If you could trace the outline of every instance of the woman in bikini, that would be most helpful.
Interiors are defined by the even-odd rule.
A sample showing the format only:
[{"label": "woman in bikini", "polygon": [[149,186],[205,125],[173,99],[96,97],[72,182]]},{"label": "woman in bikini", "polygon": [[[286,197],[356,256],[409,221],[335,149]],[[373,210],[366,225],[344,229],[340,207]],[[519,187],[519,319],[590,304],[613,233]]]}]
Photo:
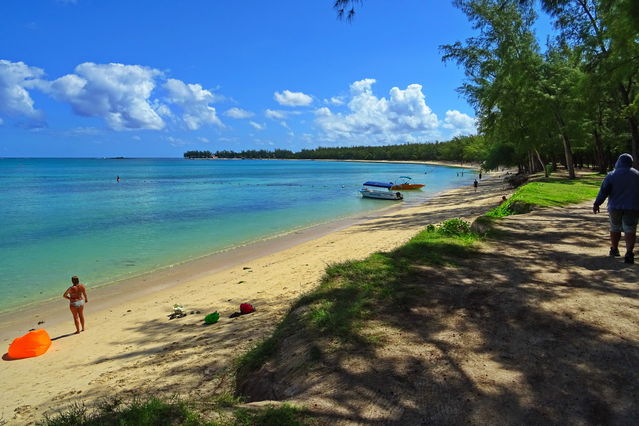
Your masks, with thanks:
[{"label": "woman in bikini", "polygon": [[81,331],[85,331],[85,325],[83,313],[84,304],[89,302],[84,285],[79,283],[79,279],[76,275],[71,278],[73,285],[67,289],[62,296],[70,301],[70,310],[71,310],[76,328],[75,334],[80,334],[80,326],[81,324],[82,329]]}]

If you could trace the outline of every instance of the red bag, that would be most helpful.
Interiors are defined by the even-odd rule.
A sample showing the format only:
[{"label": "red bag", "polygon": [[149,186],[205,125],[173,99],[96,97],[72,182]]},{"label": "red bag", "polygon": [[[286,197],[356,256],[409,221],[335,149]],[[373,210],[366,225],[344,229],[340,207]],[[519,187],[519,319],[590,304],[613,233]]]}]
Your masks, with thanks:
[{"label": "red bag", "polygon": [[255,309],[251,304],[247,303],[244,303],[240,304],[240,311],[242,314],[246,314],[250,313],[255,312]]}]

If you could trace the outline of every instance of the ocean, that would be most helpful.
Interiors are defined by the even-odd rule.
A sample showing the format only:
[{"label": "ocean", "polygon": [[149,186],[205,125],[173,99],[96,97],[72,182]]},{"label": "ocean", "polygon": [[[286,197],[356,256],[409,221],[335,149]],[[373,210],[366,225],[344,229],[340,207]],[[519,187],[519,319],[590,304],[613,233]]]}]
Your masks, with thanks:
[{"label": "ocean", "polygon": [[412,176],[414,182],[427,184],[423,190],[404,192],[404,205],[423,203],[440,191],[471,184],[474,176],[470,170],[459,176],[462,169],[418,164],[267,160],[108,159],[0,159],[0,312],[21,305],[60,296],[74,274],[91,287],[105,284],[231,248],[289,232],[387,207],[396,202],[362,199],[358,191],[365,180],[396,181],[400,175]]}]

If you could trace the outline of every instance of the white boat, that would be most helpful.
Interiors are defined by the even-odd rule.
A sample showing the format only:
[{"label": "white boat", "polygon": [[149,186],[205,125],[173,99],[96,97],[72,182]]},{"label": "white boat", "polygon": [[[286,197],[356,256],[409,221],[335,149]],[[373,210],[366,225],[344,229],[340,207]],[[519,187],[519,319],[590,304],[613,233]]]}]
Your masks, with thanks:
[{"label": "white boat", "polygon": [[[368,181],[363,184],[364,188],[360,190],[362,197],[369,198],[389,200],[401,200],[404,198],[400,192],[393,192],[391,189],[393,185],[392,183],[386,183],[380,182]],[[373,189],[375,188],[385,188],[386,190]]]}]

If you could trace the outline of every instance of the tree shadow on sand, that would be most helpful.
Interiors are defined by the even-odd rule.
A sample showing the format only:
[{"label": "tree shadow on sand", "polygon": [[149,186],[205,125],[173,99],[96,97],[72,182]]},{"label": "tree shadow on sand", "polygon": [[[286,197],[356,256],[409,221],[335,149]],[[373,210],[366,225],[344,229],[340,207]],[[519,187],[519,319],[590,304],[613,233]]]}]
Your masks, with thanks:
[{"label": "tree shadow on sand", "polygon": [[[411,424],[633,424],[639,416],[639,369],[637,268],[594,253],[606,248],[605,238],[592,238],[605,232],[604,218],[592,219],[581,206],[567,209],[551,209],[499,221],[500,240],[491,240],[478,251],[465,252],[459,266],[425,264],[400,250],[387,255],[396,269],[396,282],[387,282],[393,293],[388,302],[373,305],[358,339],[344,339],[291,326],[287,336],[261,368],[244,372],[238,384],[253,400],[274,399],[303,403],[322,423]],[[336,287],[323,295],[330,300],[351,300]],[[305,307],[298,306],[290,315],[302,317]]]}]

